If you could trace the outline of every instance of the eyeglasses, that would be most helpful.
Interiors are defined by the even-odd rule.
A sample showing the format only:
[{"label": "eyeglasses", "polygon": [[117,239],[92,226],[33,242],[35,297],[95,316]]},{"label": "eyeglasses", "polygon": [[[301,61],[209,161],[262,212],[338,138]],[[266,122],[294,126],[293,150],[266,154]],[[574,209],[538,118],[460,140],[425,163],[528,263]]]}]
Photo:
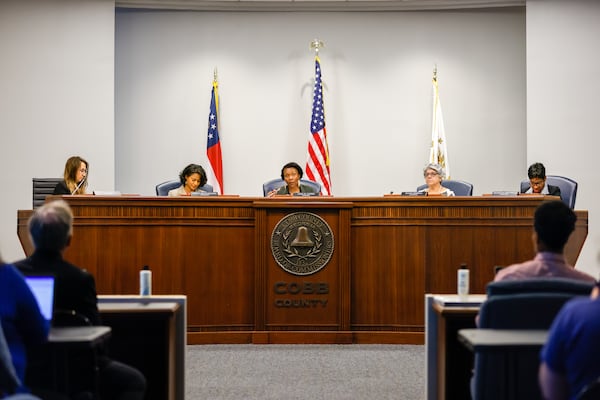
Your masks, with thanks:
[{"label": "eyeglasses", "polygon": [[533,186],[543,186],[545,182],[545,180],[539,179],[533,180],[535,179],[531,179],[530,181],[530,185]]},{"label": "eyeglasses", "polygon": [[84,168],[85,169],[80,169],[79,172],[84,173],[86,173],[87,175],[88,170]]},{"label": "eyeglasses", "polygon": [[433,176],[435,176],[439,174],[436,172],[428,172],[424,173],[425,178],[426,177]]}]

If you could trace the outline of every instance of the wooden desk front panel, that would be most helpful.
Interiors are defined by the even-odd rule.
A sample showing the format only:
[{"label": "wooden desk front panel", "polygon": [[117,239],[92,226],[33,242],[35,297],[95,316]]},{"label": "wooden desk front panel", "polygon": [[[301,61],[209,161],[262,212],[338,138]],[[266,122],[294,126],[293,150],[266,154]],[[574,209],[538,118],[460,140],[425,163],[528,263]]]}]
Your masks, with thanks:
[{"label": "wooden desk front panel", "polygon": [[[462,197],[450,198],[396,197],[391,196],[375,201],[355,199],[352,222],[352,324],[354,329],[381,330],[422,331],[424,323],[424,293],[456,293],[457,271],[461,263],[465,262],[470,270],[470,293],[485,293],[485,286],[494,278],[494,265],[504,266],[530,259],[535,255],[532,240],[532,216],[542,199],[527,197]],[[577,211],[578,219],[576,229],[567,246],[566,256],[569,261],[575,263],[587,234],[587,211]]]},{"label": "wooden desk front panel", "polygon": [[[466,197],[444,198],[400,197],[363,198],[297,198],[281,199],[216,197],[204,198],[65,196],[75,214],[73,242],[64,257],[96,275],[98,294],[138,294],[139,269],[148,264],[153,272],[153,294],[181,293],[188,296],[188,333],[215,333],[206,342],[252,342],[252,334],[258,331],[305,329],[333,330],[357,333],[352,340],[359,342],[401,342],[407,339],[406,333],[417,333],[421,339],[424,326],[424,293],[456,293],[456,272],[461,262],[466,262],[471,272],[471,293],[483,293],[486,285],[493,277],[493,267],[528,260],[534,255],[531,239],[533,213],[543,197]],[[281,310],[269,310],[273,281],[296,279],[278,268],[271,254],[270,239],[271,230],[284,214],[301,208],[313,210],[329,219],[336,233],[336,249],[332,258],[338,269],[324,269],[325,279],[337,282],[332,288],[340,300],[331,315],[311,314],[297,320]],[[567,261],[575,263],[587,235],[587,211],[577,211],[578,223],[566,249]],[[32,211],[18,211],[18,235],[27,254],[32,250],[26,230],[26,220]],[[239,332],[239,336],[218,336],[227,333]]]},{"label": "wooden desk front panel", "polygon": [[73,242],[64,256],[73,263],[89,270],[96,278],[98,294],[135,294],[139,292],[139,270],[147,264],[152,271],[153,295],[183,293],[188,295],[188,331],[252,330],[254,325],[253,305],[254,301],[254,217],[249,201],[237,202],[184,199],[178,200],[153,198],[121,199],[68,198],[75,217]]},{"label": "wooden desk front panel", "polygon": [[352,228],[352,248],[351,291],[352,327],[356,330],[422,331],[424,323],[423,310],[423,296],[425,292],[425,257],[423,243],[425,236],[425,228],[416,226],[402,226],[388,225],[382,226],[361,224]]},{"label": "wooden desk front panel", "polygon": [[[257,206],[265,206],[266,228],[262,235],[269,239],[277,223],[289,214],[297,212],[305,212],[318,215],[327,223],[332,233],[334,250],[328,263],[321,269],[313,274],[300,276],[291,274],[283,270],[270,253],[270,241],[265,245],[267,249],[265,282],[266,280],[265,326],[267,330],[290,331],[288,330],[309,331],[319,330],[328,331],[349,331],[347,312],[349,312],[349,281],[348,272],[349,248],[346,236],[349,230],[350,213],[343,210],[351,207],[351,203],[330,202],[323,204],[319,202],[298,202],[292,209],[287,201],[273,204],[257,204]],[[293,284],[292,291],[309,283],[315,288],[327,288],[326,293],[294,293],[276,294],[274,288],[276,283]],[[304,301],[314,301],[313,307],[282,307],[276,305],[282,302]]]}]

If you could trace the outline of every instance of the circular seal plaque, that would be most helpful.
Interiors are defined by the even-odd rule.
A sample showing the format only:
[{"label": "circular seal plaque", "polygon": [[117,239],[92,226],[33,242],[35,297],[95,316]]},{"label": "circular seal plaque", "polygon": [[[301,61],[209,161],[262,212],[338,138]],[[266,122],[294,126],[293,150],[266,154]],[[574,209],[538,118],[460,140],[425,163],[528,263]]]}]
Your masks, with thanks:
[{"label": "circular seal plaque", "polygon": [[305,212],[297,212],[288,215],[281,219],[274,228],[271,237],[271,248],[273,257],[281,268],[294,275],[308,275],[316,273],[324,267],[330,261],[334,248],[334,236],[327,222],[316,214]]}]

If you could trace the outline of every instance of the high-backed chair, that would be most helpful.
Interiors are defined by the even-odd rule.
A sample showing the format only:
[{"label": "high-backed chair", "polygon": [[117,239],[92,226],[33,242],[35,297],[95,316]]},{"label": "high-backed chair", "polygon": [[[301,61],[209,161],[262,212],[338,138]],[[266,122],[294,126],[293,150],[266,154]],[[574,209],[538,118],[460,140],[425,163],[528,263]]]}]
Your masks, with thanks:
[{"label": "high-backed chair", "polygon": [[[562,201],[566,204],[572,209],[574,209],[576,198],[577,193],[578,183],[572,179],[566,177],[553,175],[547,175],[546,180],[546,184],[559,187],[561,192],[561,197]],[[520,193],[524,193],[530,188],[530,184],[529,180],[523,180],[520,185]]]},{"label": "high-backed chair", "polygon": [[33,198],[33,207],[34,209],[44,204],[46,196],[52,194],[56,185],[64,179],[61,178],[32,178],[33,186],[33,190],[32,188]]},{"label": "high-backed chair", "polygon": [[[473,192],[473,185],[465,181],[459,180],[442,180],[442,186],[446,187],[454,192],[456,196],[472,196]],[[418,191],[425,189],[428,186],[425,184],[418,187],[417,190]]]},{"label": "high-backed chair", "polygon": [[[564,278],[534,278],[536,279],[512,280],[493,282],[487,285],[487,299],[481,306],[479,314],[479,329],[526,329],[545,330],[549,329],[556,315],[565,303],[576,296],[589,296],[594,283]],[[474,399],[540,399],[541,395],[537,382],[537,375],[539,364],[539,348],[529,348],[521,350],[515,363],[507,366],[506,354],[499,352],[488,352],[475,355],[475,372]]]},{"label": "high-backed chair", "polygon": [[[157,197],[158,196],[167,196],[170,190],[178,188],[181,184],[181,180],[169,180],[171,181],[166,181],[159,184],[155,187]],[[198,189],[208,192],[213,192],[214,190],[212,185],[206,184]]]},{"label": "high-backed chair", "polygon": [[[263,184],[263,195],[266,197],[269,192],[273,190],[278,189],[285,185],[285,181],[280,178],[277,178],[272,180],[268,181]],[[318,183],[310,180],[304,179],[300,179],[300,183],[311,187],[317,193],[321,193],[321,185]]]}]

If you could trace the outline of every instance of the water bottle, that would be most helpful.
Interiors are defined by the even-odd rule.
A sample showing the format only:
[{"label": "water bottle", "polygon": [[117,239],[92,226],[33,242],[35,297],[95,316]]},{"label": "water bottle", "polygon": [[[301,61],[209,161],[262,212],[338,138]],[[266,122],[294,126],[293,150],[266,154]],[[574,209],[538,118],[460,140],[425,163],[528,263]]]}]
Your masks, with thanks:
[{"label": "water bottle", "polygon": [[143,268],[140,272],[140,295],[143,296],[150,296],[152,293],[152,275],[151,271],[147,265],[143,267]]},{"label": "water bottle", "polygon": [[462,263],[457,273],[457,291],[459,298],[463,301],[467,300],[469,293],[469,271],[466,263]]}]

